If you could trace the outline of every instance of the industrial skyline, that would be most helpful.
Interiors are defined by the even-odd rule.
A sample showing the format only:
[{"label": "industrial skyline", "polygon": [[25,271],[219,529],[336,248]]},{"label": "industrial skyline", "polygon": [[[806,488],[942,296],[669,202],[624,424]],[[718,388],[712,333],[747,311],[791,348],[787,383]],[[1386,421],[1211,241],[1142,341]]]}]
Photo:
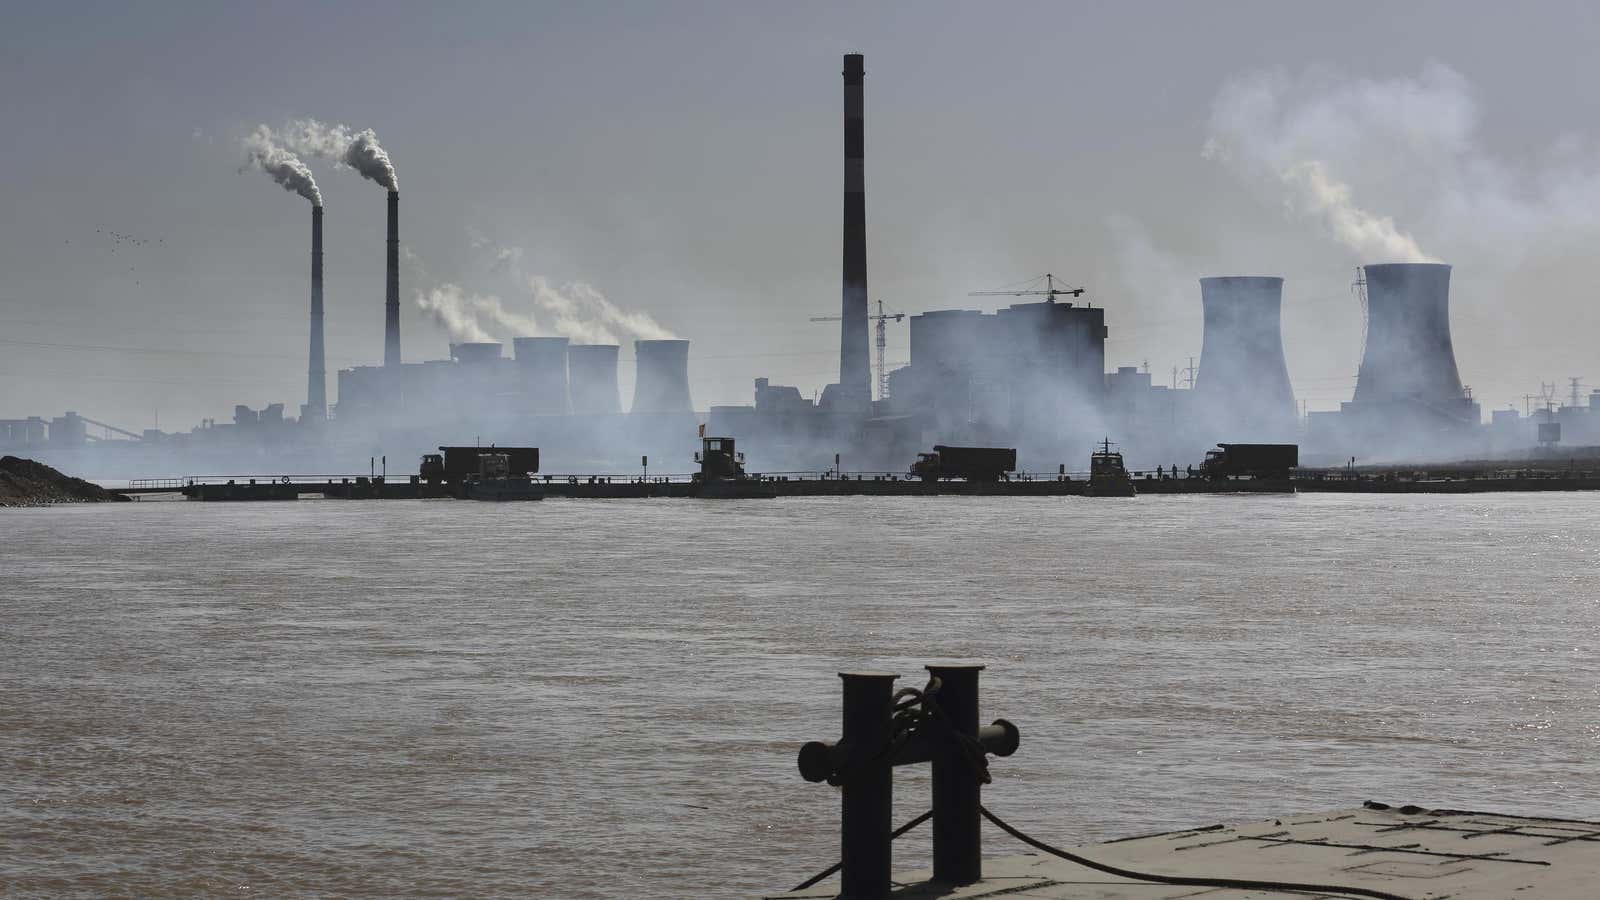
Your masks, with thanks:
[{"label": "industrial skyline", "polygon": [[[1356,265],[1384,261],[1343,247],[1314,212],[1283,216],[1284,194],[1240,175],[1249,159],[1202,154],[1208,138],[1242,136],[1239,96],[1274,96],[1275,153],[1307,111],[1416,84],[1441,106],[1351,120],[1371,131],[1307,128],[1326,142],[1329,170],[1454,270],[1452,317],[1461,376],[1487,408],[1506,406],[1537,382],[1588,371],[1587,258],[1574,248],[1595,237],[1591,221],[1559,219],[1558,237],[1512,263],[1470,253],[1484,236],[1440,227],[1420,160],[1458,151],[1428,144],[1384,172],[1351,144],[1394,138],[1393,118],[1437,126],[1515,174],[1585,167],[1586,97],[1563,94],[1584,78],[1481,52],[1499,15],[1492,6],[1445,22],[1434,7],[1368,8],[1318,35],[1300,33],[1291,15],[1241,6],[1204,15],[1217,35],[1204,52],[1140,28],[1137,12],[1016,5],[1003,17],[946,7],[811,14],[637,10],[641,21],[682,36],[654,43],[609,31],[596,16],[565,9],[479,10],[467,29],[420,12],[388,18],[358,42],[354,13],[338,14],[304,44],[258,57],[228,55],[252,34],[251,13],[225,10],[188,22],[29,10],[6,41],[6,100],[49,123],[0,150],[9,169],[33,174],[4,187],[13,215],[0,225],[5,362],[0,368],[0,416],[73,408],[128,427],[184,427],[234,404],[308,401],[303,220],[292,199],[237,174],[239,138],[257,124],[313,115],[375,126],[410,175],[398,324],[407,361],[446,357],[449,334],[416,306],[413,293],[445,283],[527,305],[493,250],[521,250],[523,268],[559,284],[581,281],[693,342],[690,389],[697,407],[747,401],[757,375],[812,392],[839,378],[837,334],[805,323],[837,303],[838,83],[821,62],[855,49],[871,55],[869,298],[908,312],[978,306],[964,295],[1046,270],[1069,273],[1108,314],[1107,366],[1151,364],[1158,378],[1201,350],[1200,277],[1244,272],[1284,277],[1283,336],[1294,395],[1323,410],[1351,398],[1361,351],[1361,314],[1348,288]],[[383,359],[375,292],[384,264],[371,185],[326,177],[326,364],[336,370]],[[141,63],[138,76],[93,93],[59,50],[69,40],[100,48],[105,65],[167,46],[196,46],[197,54]],[[1563,44],[1595,35],[1583,10],[1516,17],[1517,26]],[[587,84],[548,77],[576,60],[553,36],[589,39],[612,64]],[[420,46],[425,26],[438,26],[423,72],[378,70],[391,45]],[[1118,70],[1122,84],[1087,78],[1137,41],[1160,58]],[[907,361],[909,328],[890,325],[890,361]],[[797,39],[759,50],[762,29],[793,25]],[[622,340],[621,397],[632,397],[631,340]],[[1152,6],[1179,32],[1194,11]],[[1514,224],[1544,235],[1531,199]],[[627,128],[577,113],[598,103]],[[1547,103],[1519,103],[1536,80]],[[1424,183],[1412,192],[1385,189],[1404,177]],[[1477,225],[1490,238],[1507,226],[1493,218]],[[344,39],[337,65],[317,57]],[[480,37],[491,19],[505,34]],[[100,133],[120,136],[110,154]]]}]

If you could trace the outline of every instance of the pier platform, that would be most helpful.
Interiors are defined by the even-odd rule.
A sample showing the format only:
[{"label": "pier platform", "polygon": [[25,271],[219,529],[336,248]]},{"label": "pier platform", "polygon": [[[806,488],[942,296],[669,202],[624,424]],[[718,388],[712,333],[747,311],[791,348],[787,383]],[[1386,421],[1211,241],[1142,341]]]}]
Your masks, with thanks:
[{"label": "pier platform", "polygon": [[[896,876],[892,897],[961,900],[995,897],[1041,900],[1167,900],[1202,897],[1213,900],[1294,896],[1336,898],[1389,895],[1410,900],[1503,900],[1514,897],[1568,900],[1596,897],[1600,868],[1600,822],[1537,818],[1368,802],[1360,807],[1321,813],[1278,817],[1239,825],[1218,825],[1124,839],[1082,848],[1063,848],[1099,863],[1143,873],[1324,885],[1331,890],[1304,892],[1151,883],[1102,873],[1055,856],[1037,853],[984,858],[982,882],[959,887],[931,883],[929,871],[912,871]],[[804,891],[769,895],[763,900],[816,900],[838,896],[836,878]],[[1017,843],[986,823],[986,842],[991,850]],[[1358,888],[1367,893],[1338,892],[1337,887]]]}]

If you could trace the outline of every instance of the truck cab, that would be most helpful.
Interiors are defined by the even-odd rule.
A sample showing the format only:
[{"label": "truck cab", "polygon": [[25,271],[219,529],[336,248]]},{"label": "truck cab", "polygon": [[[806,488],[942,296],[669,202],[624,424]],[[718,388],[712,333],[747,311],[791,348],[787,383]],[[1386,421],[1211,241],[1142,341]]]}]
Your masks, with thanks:
[{"label": "truck cab", "polygon": [[702,442],[702,450],[695,454],[695,461],[701,465],[698,477],[701,481],[724,480],[738,480],[747,477],[743,466],[744,454],[737,451],[735,439],[730,437],[703,437]]},{"label": "truck cab", "polygon": [[426,454],[422,456],[419,471],[419,475],[422,480],[432,484],[436,484],[445,480],[446,476],[443,454]]}]

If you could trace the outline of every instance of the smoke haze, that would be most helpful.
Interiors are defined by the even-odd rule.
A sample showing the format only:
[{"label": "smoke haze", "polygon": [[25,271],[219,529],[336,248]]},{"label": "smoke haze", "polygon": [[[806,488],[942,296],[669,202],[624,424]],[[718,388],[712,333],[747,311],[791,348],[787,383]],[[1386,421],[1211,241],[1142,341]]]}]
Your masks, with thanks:
[{"label": "smoke haze", "polygon": [[241,169],[256,168],[265,172],[284,189],[304,197],[315,206],[322,206],[322,195],[309,168],[293,153],[276,144],[271,131],[266,125],[260,125],[242,141],[247,154],[247,161]]},{"label": "smoke haze", "polygon": [[[1476,274],[1497,268],[1501,274],[1535,255],[1591,244],[1600,216],[1600,155],[1565,142],[1527,160],[1505,160],[1487,151],[1481,129],[1484,115],[1472,84],[1457,71],[1442,63],[1429,63],[1417,75],[1384,79],[1357,78],[1326,68],[1311,68],[1294,77],[1280,70],[1247,74],[1228,81],[1214,98],[1204,153],[1253,185],[1277,190],[1291,212],[1314,217],[1361,263],[1471,260]],[[1375,197],[1390,210],[1377,213]]]},{"label": "smoke haze", "polygon": [[[672,339],[677,336],[647,313],[623,309],[587,281],[573,281],[558,285],[544,276],[528,274],[522,267],[523,249],[499,245],[475,230],[469,232],[471,249],[483,260],[488,275],[507,277],[528,301],[523,309],[493,293],[477,294],[448,281],[416,294],[416,305],[448,332],[451,342],[507,340],[516,337],[551,336],[567,337],[575,343],[620,344],[634,340]],[[426,271],[409,251],[406,257],[426,280]]]},{"label": "smoke haze", "polygon": [[362,176],[390,190],[399,190],[396,174],[387,152],[382,148],[374,131],[370,128],[357,132],[342,124],[328,125],[313,119],[301,119],[293,122],[276,136],[289,149],[307,155],[330,160],[354,170]]}]

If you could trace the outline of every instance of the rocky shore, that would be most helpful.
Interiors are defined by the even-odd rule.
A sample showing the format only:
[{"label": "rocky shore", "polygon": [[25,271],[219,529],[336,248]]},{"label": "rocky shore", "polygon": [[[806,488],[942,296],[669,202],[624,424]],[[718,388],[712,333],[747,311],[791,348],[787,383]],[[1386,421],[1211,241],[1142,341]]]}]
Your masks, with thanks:
[{"label": "rocky shore", "polygon": [[114,494],[95,484],[69,476],[41,463],[12,456],[0,457],[0,507],[33,506],[61,503],[103,502],[124,501],[129,498]]}]

